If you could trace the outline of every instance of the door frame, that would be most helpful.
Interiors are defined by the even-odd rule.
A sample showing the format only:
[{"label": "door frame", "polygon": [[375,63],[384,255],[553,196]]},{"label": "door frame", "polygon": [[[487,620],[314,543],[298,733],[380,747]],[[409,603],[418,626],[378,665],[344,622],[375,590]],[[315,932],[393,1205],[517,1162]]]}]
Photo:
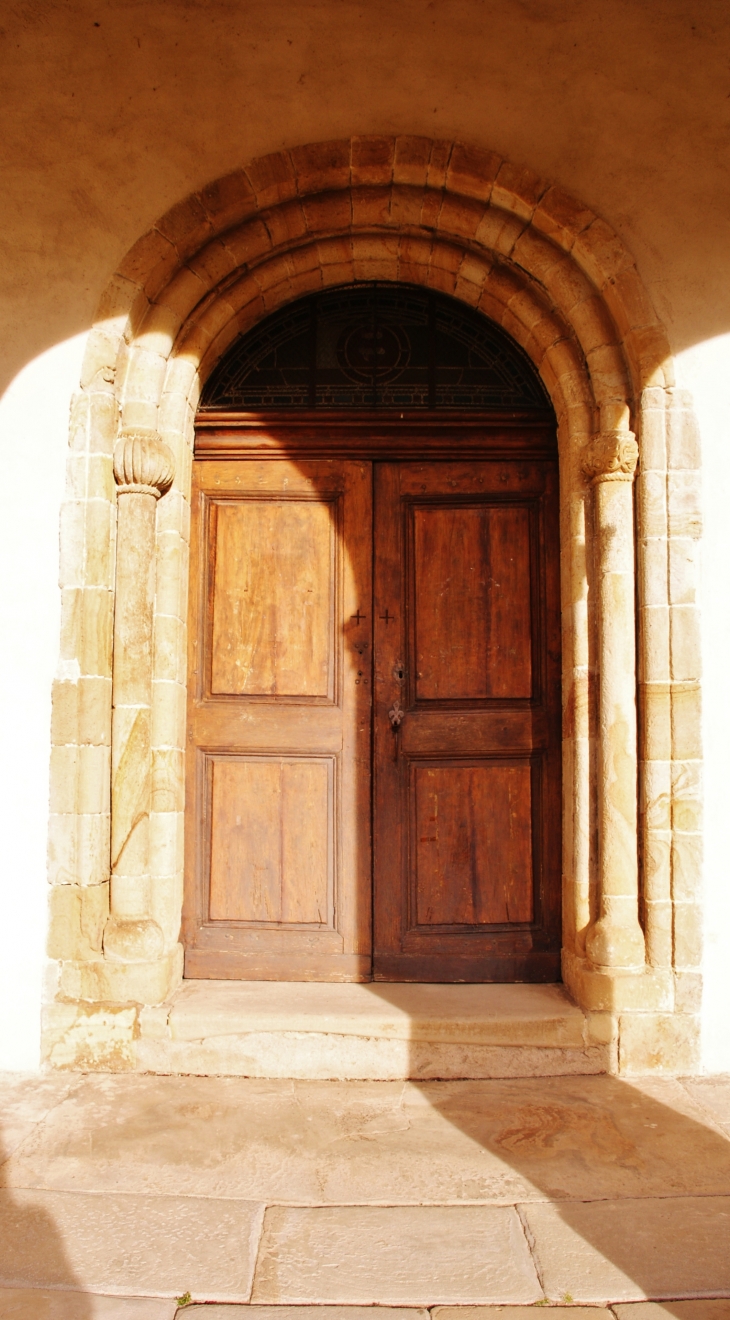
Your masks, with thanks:
[{"label": "door frame", "polygon": [[[556,424],[548,413],[451,411],[397,412],[381,409],[352,412],[301,411],[262,415],[225,410],[207,411],[196,420],[194,459],[199,464],[249,460],[264,461],[362,460],[370,462],[543,460],[558,464]],[[198,937],[201,873],[198,840],[188,836],[195,812],[189,800],[186,806],[186,893],[183,928],[190,931],[186,965],[188,976],[236,975],[236,967],[244,968],[246,959],[197,954],[195,940],[206,936],[202,925]],[[203,550],[200,533],[191,547],[190,599],[193,618],[199,613],[198,599],[207,570],[199,561]],[[193,651],[195,639],[189,636],[189,696],[200,686]],[[560,979],[555,957],[544,957],[545,969],[552,968],[549,980]],[[191,763],[188,769],[189,794],[196,780]],[[514,959],[516,979],[527,962]],[[561,893],[553,896],[560,910]],[[373,784],[371,780],[371,803],[374,810]],[[209,964],[218,971],[204,971]]]}]

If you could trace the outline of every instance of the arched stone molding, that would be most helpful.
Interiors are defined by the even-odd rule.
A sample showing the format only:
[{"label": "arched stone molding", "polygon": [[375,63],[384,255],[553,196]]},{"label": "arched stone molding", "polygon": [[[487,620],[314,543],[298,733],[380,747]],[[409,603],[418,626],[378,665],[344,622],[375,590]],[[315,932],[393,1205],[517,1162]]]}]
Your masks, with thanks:
[{"label": "arched stone molding", "polygon": [[[52,824],[51,881],[68,892],[55,902],[51,949],[59,959],[58,1001],[49,1014],[49,1049],[56,1064],[77,1058],[75,1003],[103,1003],[117,1018],[94,1055],[110,1066],[134,1066],[136,1037],[150,1005],[163,1000],[179,978],[178,928],[181,897],[187,515],[194,418],[202,383],[235,337],[279,306],[317,289],[362,279],[401,280],[436,288],[478,308],[509,331],[532,358],[554,402],[559,434],[564,642],[565,980],[591,1016],[597,1038],[615,1044],[626,1019],[621,1067],[631,1068],[658,1030],[693,1047],[697,955],[690,840],[682,853],[685,902],[672,893],[672,857],[677,857],[678,783],[691,804],[697,755],[697,665],[672,669],[680,618],[671,598],[670,539],[695,536],[690,427],[681,430],[668,344],[630,256],[611,227],[559,188],[481,148],[411,137],[371,137],[315,144],[262,158],[194,194],[167,213],[130,251],[106,290],[89,343],[72,421],[72,468],[78,497],[67,506],[68,571],[64,577],[64,661],[74,677],[61,677],[56,693],[58,761],[73,762],[76,786]],[[78,778],[111,741],[112,454],[121,431],[155,434],[174,456],[175,481],[156,505],[153,656],[151,682],[146,910],[130,917],[161,933],[158,952],[119,957],[120,941],[104,940],[110,851],[108,810],[88,810]],[[615,499],[602,498],[611,483],[586,479],[586,445],[630,446],[635,431],[641,454],[637,486],[640,709],[639,780],[643,887],[637,908],[637,747],[629,729],[629,778],[623,753],[625,839],[633,851],[629,893],[608,894],[596,830],[610,828],[610,814],[599,810],[611,733],[600,676],[609,664],[595,600],[611,566],[601,562],[604,511],[619,500],[630,552],[620,571],[634,579],[630,473]],[[631,955],[606,954],[605,925],[620,910],[633,912]],[[621,691],[633,712],[633,658]],[[118,558],[115,580],[119,591],[126,568]],[[677,910],[685,921],[684,937],[677,938]]]}]

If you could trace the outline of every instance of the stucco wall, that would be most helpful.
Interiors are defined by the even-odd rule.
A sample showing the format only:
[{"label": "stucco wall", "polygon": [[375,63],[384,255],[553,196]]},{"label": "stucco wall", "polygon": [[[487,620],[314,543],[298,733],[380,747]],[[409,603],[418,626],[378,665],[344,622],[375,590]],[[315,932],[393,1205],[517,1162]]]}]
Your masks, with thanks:
[{"label": "stucco wall", "polygon": [[57,510],[61,500],[68,399],[78,384],[79,346],[107,280],[125,252],[159,215],[199,185],[273,149],[353,133],[400,132],[460,138],[497,151],[558,182],[608,220],[630,248],[694,393],[703,436],[707,520],[704,603],[708,768],[706,1065],[730,1070],[730,1034],[721,1014],[730,994],[726,896],[724,747],[730,745],[730,723],[722,660],[728,629],[726,574],[730,546],[723,501],[728,421],[726,332],[730,332],[730,175],[728,153],[730,22],[724,2],[609,3],[433,0],[254,3],[45,3],[4,14],[1,147],[11,199],[1,220],[0,389],[9,388],[1,412],[3,563],[21,566],[21,578],[0,574],[0,617],[3,639],[3,839],[0,902],[16,971],[1,1066],[32,1066],[36,1058],[45,883],[49,690],[57,654]]}]

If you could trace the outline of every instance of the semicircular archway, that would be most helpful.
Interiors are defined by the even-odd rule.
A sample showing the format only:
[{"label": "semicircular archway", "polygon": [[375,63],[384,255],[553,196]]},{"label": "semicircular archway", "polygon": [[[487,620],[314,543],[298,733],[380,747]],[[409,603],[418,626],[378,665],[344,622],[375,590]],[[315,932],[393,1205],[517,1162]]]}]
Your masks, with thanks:
[{"label": "semicircular archway", "polygon": [[[129,864],[118,885],[121,939],[108,935],[96,956],[62,960],[61,995],[98,1001],[155,1003],[164,998],[179,975],[178,933],[180,905],[186,534],[194,421],[203,385],[234,340],[267,315],[305,295],[360,281],[402,282],[442,292],[481,312],[508,332],[531,359],[554,406],[560,451],[564,736],[564,977],[584,1006],[615,1016],[632,998],[626,987],[641,978],[641,1008],[670,1004],[672,941],[665,916],[672,899],[665,878],[637,890],[636,770],[645,777],[671,741],[673,695],[665,683],[667,641],[650,632],[650,610],[670,604],[648,596],[645,542],[653,533],[658,485],[666,506],[666,459],[658,439],[672,404],[672,363],[667,341],[629,253],[610,226],[562,189],[482,148],[418,137],[356,137],[277,152],[203,188],[173,208],[130,250],[107,287],[89,343],[72,422],[72,443],[106,474],[104,491],[82,503],[77,514],[87,549],[83,581],[73,581],[74,639],[100,600],[93,564],[111,561],[111,455],[121,430],[115,474],[123,499],[143,490],[158,501],[148,538],[157,580],[156,598],[134,599],[149,621],[136,638],[141,674],[135,691],[111,705],[111,691],[103,687],[112,742],[112,843],[101,813],[93,825],[93,858],[75,881],[102,883],[123,856]],[[601,590],[614,570],[602,554],[601,518],[625,539],[635,458],[634,433],[642,456],[637,484],[639,640],[643,746],[636,748],[633,645],[629,670],[605,689],[613,623],[600,607]],[[611,940],[589,940],[600,922],[638,926],[639,901],[647,954],[611,948]],[[80,680],[110,681],[111,661],[96,657],[89,673],[77,640],[68,644],[79,661]],[[634,703],[621,717],[621,743],[611,742],[607,702]],[[117,607],[134,574],[117,551]],[[622,486],[630,493],[620,515],[609,512],[609,492]],[[632,533],[617,574],[634,581]],[[616,846],[602,861],[595,832]],[[651,851],[651,822],[644,822],[644,855]],[[605,890],[607,867],[617,874],[614,892]],[[175,477],[168,481],[164,450],[171,458]]]}]

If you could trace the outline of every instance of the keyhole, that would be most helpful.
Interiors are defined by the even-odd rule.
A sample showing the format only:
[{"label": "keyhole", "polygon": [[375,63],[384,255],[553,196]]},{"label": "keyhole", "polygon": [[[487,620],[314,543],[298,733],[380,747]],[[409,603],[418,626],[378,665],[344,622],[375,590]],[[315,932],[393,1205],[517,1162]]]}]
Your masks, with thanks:
[{"label": "keyhole", "polygon": [[396,663],[396,664],[393,670],[393,675],[395,679],[399,682],[403,682],[405,675],[405,669],[401,663]]}]

